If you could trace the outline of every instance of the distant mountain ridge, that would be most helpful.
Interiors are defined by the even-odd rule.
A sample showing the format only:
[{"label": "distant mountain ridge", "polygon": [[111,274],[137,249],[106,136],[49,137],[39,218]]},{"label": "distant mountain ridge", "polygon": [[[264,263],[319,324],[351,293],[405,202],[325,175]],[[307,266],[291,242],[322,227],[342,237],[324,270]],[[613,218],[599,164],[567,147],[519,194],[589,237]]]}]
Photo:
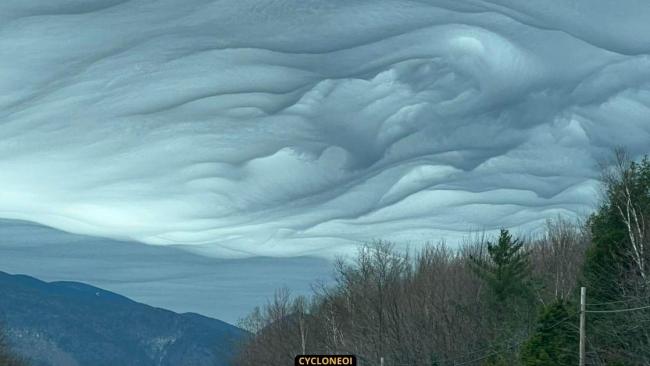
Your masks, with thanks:
[{"label": "distant mountain ridge", "polygon": [[234,344],[247,334],[242,330],[222,321],[191,313],[180,314],[136,302],[118,294],[79,282],[45,282],[26,275],[13,275],[0,271],[0,314],[5,330],[16,347],[16,351],[32,360],[34,365],[61,366],[132,366],[165,366],[169,365],[198,366],[226,366]]}]

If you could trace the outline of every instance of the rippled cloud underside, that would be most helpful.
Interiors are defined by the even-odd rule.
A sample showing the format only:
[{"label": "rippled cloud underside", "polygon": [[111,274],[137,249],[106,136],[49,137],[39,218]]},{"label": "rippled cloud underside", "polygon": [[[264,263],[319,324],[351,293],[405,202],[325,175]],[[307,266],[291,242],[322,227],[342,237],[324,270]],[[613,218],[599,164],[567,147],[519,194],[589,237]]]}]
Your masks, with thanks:
[{"label": "rippled cloud underside", "polygon": [[329,254],[350,248],[353,243],[374,238],[416,242],[456,237],[472,228],[535,228],[547,217],[588,213],[597,201],[598,162],[615,146],[626,145],[634,156],[647,151],[650,140],[650,4],[644,0],[435,1],[339,0],[57,0],[8,0],[0,4],[0,217],[29,220],[77,233],[135,240],[152,244],[185,244],[205,254],[219,256]]}]

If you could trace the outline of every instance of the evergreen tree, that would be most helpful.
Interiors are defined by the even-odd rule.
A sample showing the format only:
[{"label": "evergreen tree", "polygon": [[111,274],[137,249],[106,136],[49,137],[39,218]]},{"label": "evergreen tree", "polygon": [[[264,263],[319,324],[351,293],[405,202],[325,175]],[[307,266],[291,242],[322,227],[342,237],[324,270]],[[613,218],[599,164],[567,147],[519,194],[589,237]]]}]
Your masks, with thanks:
[{"label": "evergreen tree", "polygon": [[[588,224],[592,237],[592,245],[587,254],[583,274],[582,284],[586,287],[590,303],[607,303],[614,302],[621,307],[635,307],[649,305],[650,285],[650,243],[648,236],[650,232],[650,160],[646,157],[639,162],[631,162],[623,153],[618,152],[612,169],[604,175],[605,189],[604,199],[597,212],[590,217]],[[590,314],[587,324],[587,331],[600,358],[608,364],[647,364],[650,360],[650,335],[646,329],[637,325],[649,321],[648,314],[641,312],[622,313]],[[610,310],[617,307],[601,306],[597,310]]]},{"label": "evergreen tree", "polygon": [[[519,239],[514,239],[508,230],[502,229],[497,243],[487,242],[487,256],[471,256],[470,261],[472,269],[476,274],[488,286],[485,296],[486,310],[486,316],[491,325],[493,333],[488,342],[493,345],[502,345],[507,342],[526,338],[528,329],[532,324],[534,311],[533,306],[532,275],[529,254],[523,250],[524,243]],[[491,366],[512,365],[518,361],[517,347],[509,344],[495,348],[495,354],[486,359],[482,364]]]},{"label": "evergreen tree", "polygon": [[640,251],[637,258],[632,240],[646,242],[640,243],[641,247],[648,242],[648,236],[639,238],[632,222],[628,222],[626,217],[629,210],[634,210],[634,216],[639,217],[641,236],[648,227],[648,218],[650,218],[650,161],[647,156],[638,163],[627,161],[625,155],[619,155],[613,172],[607,173],[604,179],[606,184],[605,199],[596,213],[591,216],[588,223],[592,236],[593,245],[588,252],[584,272],[584,281],[588,286],[592,302],[604,302],[621,300],[630,290],[624,286],[626,281],[634,288],[640,284],[630,282],[635,277],[646,285],[649,280],[645,278],[649,271],[650,250]]},{"label": "evergreen tree", "polygon": [[487,248],[488,254],[487,258],[472,256],[473,270],[488,286],[490,300],[496,305],[501,307],[511,302],[521,299],[529,300],[532,296],[532,285],[530,264],[528,254],[522,250],[523,246],[523,242],[518,239],[513,239],[508,230],[502,229],[497,243],[487,242]]},{"label": "evergreen tree", "polygon": [[577,319],[575,312],[569,311],[568,304],[562,301],[558,301],[545,308],[538,319],[536,330],[526,343],[522,346],[521,355],[522,364],[525,366],[541,366],[574,365],[578,364],[577,349],[578,351],[578,339],[579,335],[575,326]]}]

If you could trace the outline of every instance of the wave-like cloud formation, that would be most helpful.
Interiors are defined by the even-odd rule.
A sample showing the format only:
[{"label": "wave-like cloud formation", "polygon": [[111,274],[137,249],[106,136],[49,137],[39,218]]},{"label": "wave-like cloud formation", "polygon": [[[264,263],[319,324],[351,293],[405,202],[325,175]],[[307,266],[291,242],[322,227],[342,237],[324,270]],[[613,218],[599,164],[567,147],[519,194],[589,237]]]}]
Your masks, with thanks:
[{"label": "wave-like cloud formation", "polygon": [[417,242],[457,236],[469,228],[534,227],[550,215],[587,213],[596,203],[597,164],[615,145],[625,145],[635,154],[647,151],[650,140],[650,5],[646,0],[608,1],[426,0],[183,0],[24,0],[0,2],[0,217],[31,220],[73,232],[160,244],[193,244],[192,249],[216,256],[322,254],[337,252],[357,241],[378,238]]}]

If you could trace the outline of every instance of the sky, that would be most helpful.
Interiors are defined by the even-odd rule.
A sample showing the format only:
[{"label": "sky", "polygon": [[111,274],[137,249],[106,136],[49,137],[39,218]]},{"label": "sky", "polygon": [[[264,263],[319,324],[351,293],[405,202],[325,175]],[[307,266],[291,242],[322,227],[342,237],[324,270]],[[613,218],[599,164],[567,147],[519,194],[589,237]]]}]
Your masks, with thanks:
[{"label": "sky", "polygon": [[87,283],[128,297],[136,301],[182,313],[192,312],[220,319],[235,325],[257,306],[262,306],[273,296],[276,289],[288,288],[292,296],[313,294],[320,284],[331,285],[333,272],[330,261],[322,258],[308,257],[275,258],[261,257],[230,259],[220,259],[192,254],[172,246],[155,246],[73,234],[27,222],[0,219],[0,271],[15,274],[25,274],[47,281],[74,281]]},{"label": "sky", "polygon": [[650,140],[650,2],[643,0],[452,0],[4,0],[0,10],[0,218],[23,220],[80,235],[182,251],[196,258],[243,260],[247,258],[326,258],[352,252],[360,242],[379,238],[413,245],[444,239],[452,243],[470,230],[494,230],[504,227],[523,232],[537,231],[549,216],[583,217],[597,206],[599,165],[616,146],[625,146],[634,157],[649,151]]}]

